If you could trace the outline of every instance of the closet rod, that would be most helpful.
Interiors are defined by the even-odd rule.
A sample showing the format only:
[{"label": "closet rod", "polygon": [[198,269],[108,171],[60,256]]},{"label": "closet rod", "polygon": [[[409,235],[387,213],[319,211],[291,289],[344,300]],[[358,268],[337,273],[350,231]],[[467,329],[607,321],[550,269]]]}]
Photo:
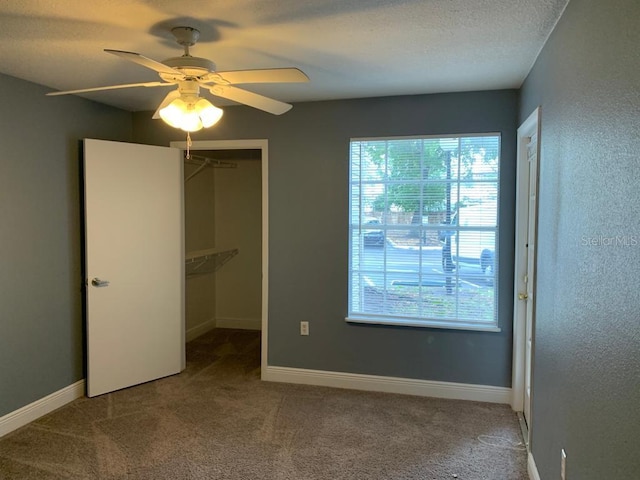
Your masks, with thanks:
[{"label": "closet rod", "polygon": [[188,159],[185,154],[185,162],[195,164],[201,163],[199,167],[186,178],[185,179],[185,183],[189,180],[194,177],[199,173],[205,168],[209,166],[215,168],[238,168],[236,163],[213,159],[207,157],[190,154]]},{"label": "closet rod", "polygon": [[215,272],[232,258],[240,252],[238,248],[221,251],[216,249],[212,249],[188,253],[185,260],[185,272],[187,277],[191,277],[197,275]]}]

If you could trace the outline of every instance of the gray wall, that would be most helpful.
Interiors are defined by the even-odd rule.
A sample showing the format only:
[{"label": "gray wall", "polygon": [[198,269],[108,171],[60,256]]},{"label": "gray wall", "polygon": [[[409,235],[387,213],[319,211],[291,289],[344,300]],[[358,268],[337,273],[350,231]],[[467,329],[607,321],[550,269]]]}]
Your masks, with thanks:
[{"label": "gray wall", "polygon": [[[508,91],[397,97],[297,104],[291,112],[279,117],[244,107],[227,107],[219,126],[192,135],[194,140],[253,138],[267,138],[269,143],[269,365],[501,386],[510,386],[511,377],[512,320],[513,215],[515,164],[515,131],[517,124],[517,91]],[[344,320],[347,313],[348,225],[348,155],[350,138],[372,136],[502,132],[501,259],[499,320],[502,333],[488,333],[346,324]],[[134,114],[134,141],[166,146],[170,140],[185,140],[183,135],[152,120],[149,112]],[[311,333],[308,338],[299,336],[300,320],[309,320]]]},{"label": "gray wall", "polygon": [[0,74],[0,266],[0,416],[6,414],[71,384],[83,378],[83,343],[81,281],[79,164],[79,140],[85,137],[120,140],[130,140],[132,114],[75,97],[45,98],[46,88]]},{"label": "gray wall", "polygon": [[598,1],[594,0],[572,0],[521,90],[521,121],[538,105],[542,106],[537,312],[535,344],[532,444],[534,457],[542,480],[559,478],[561,447],[567,450],[567,479],[640,478],[639,431],[640,421],[640,303],[637,292],[640,278],[640,4],[637,0]]}]

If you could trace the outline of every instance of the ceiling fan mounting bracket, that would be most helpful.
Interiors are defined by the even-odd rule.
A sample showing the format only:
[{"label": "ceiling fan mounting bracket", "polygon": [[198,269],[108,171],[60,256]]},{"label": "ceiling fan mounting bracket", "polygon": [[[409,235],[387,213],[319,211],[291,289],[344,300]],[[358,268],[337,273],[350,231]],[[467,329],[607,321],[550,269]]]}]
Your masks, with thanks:
[{"label": "ceiling fan mounting bracket", "polygon": [[171,32],[174,36],[178,44],[187,47],[195,45],[199,38],[200,34],[199,30],[192,27],[181,26],[172,28]]}]

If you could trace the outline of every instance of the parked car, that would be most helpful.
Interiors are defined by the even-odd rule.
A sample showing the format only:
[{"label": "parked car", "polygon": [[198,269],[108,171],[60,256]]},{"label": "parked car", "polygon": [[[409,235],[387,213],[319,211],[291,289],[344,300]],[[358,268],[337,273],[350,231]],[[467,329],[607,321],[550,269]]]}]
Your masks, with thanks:
[{"label": "parked car", "polygon": [[385,242],[385,232],[380,228],[372,228],[370,227],[382,226],[381,222],[375,217],[365,217],[362,223],[363,229],[363,233],[364,245],[369,246],[383,246]]},{"label": "parked car", "polygon": [[[496,202],[486,202],[482,204],[461,207],[452,215],[450,225],[464,228],[460,229],[442,230],[439,236],[441,242],[446,244],[446,239],[450,237],[450,248],[451,260],[455,263],[479,265],[483,272],[490,276],[494,274],[496,241],[495,230],[497,218]],[[443,264],[447,260],[443,257]]]}]

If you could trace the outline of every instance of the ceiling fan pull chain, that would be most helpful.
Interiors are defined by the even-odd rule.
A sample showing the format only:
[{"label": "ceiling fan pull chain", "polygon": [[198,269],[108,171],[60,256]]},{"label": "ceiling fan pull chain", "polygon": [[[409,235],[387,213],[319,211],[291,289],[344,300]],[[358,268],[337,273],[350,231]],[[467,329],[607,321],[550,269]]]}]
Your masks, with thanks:
[{"label": "ceiling fan pull chain", "polygon": [[190,159],[190,148],[192,145],[192,141],[190,136],[190,132],[187,132],[187,142],[186,158],[187,160]]}]

